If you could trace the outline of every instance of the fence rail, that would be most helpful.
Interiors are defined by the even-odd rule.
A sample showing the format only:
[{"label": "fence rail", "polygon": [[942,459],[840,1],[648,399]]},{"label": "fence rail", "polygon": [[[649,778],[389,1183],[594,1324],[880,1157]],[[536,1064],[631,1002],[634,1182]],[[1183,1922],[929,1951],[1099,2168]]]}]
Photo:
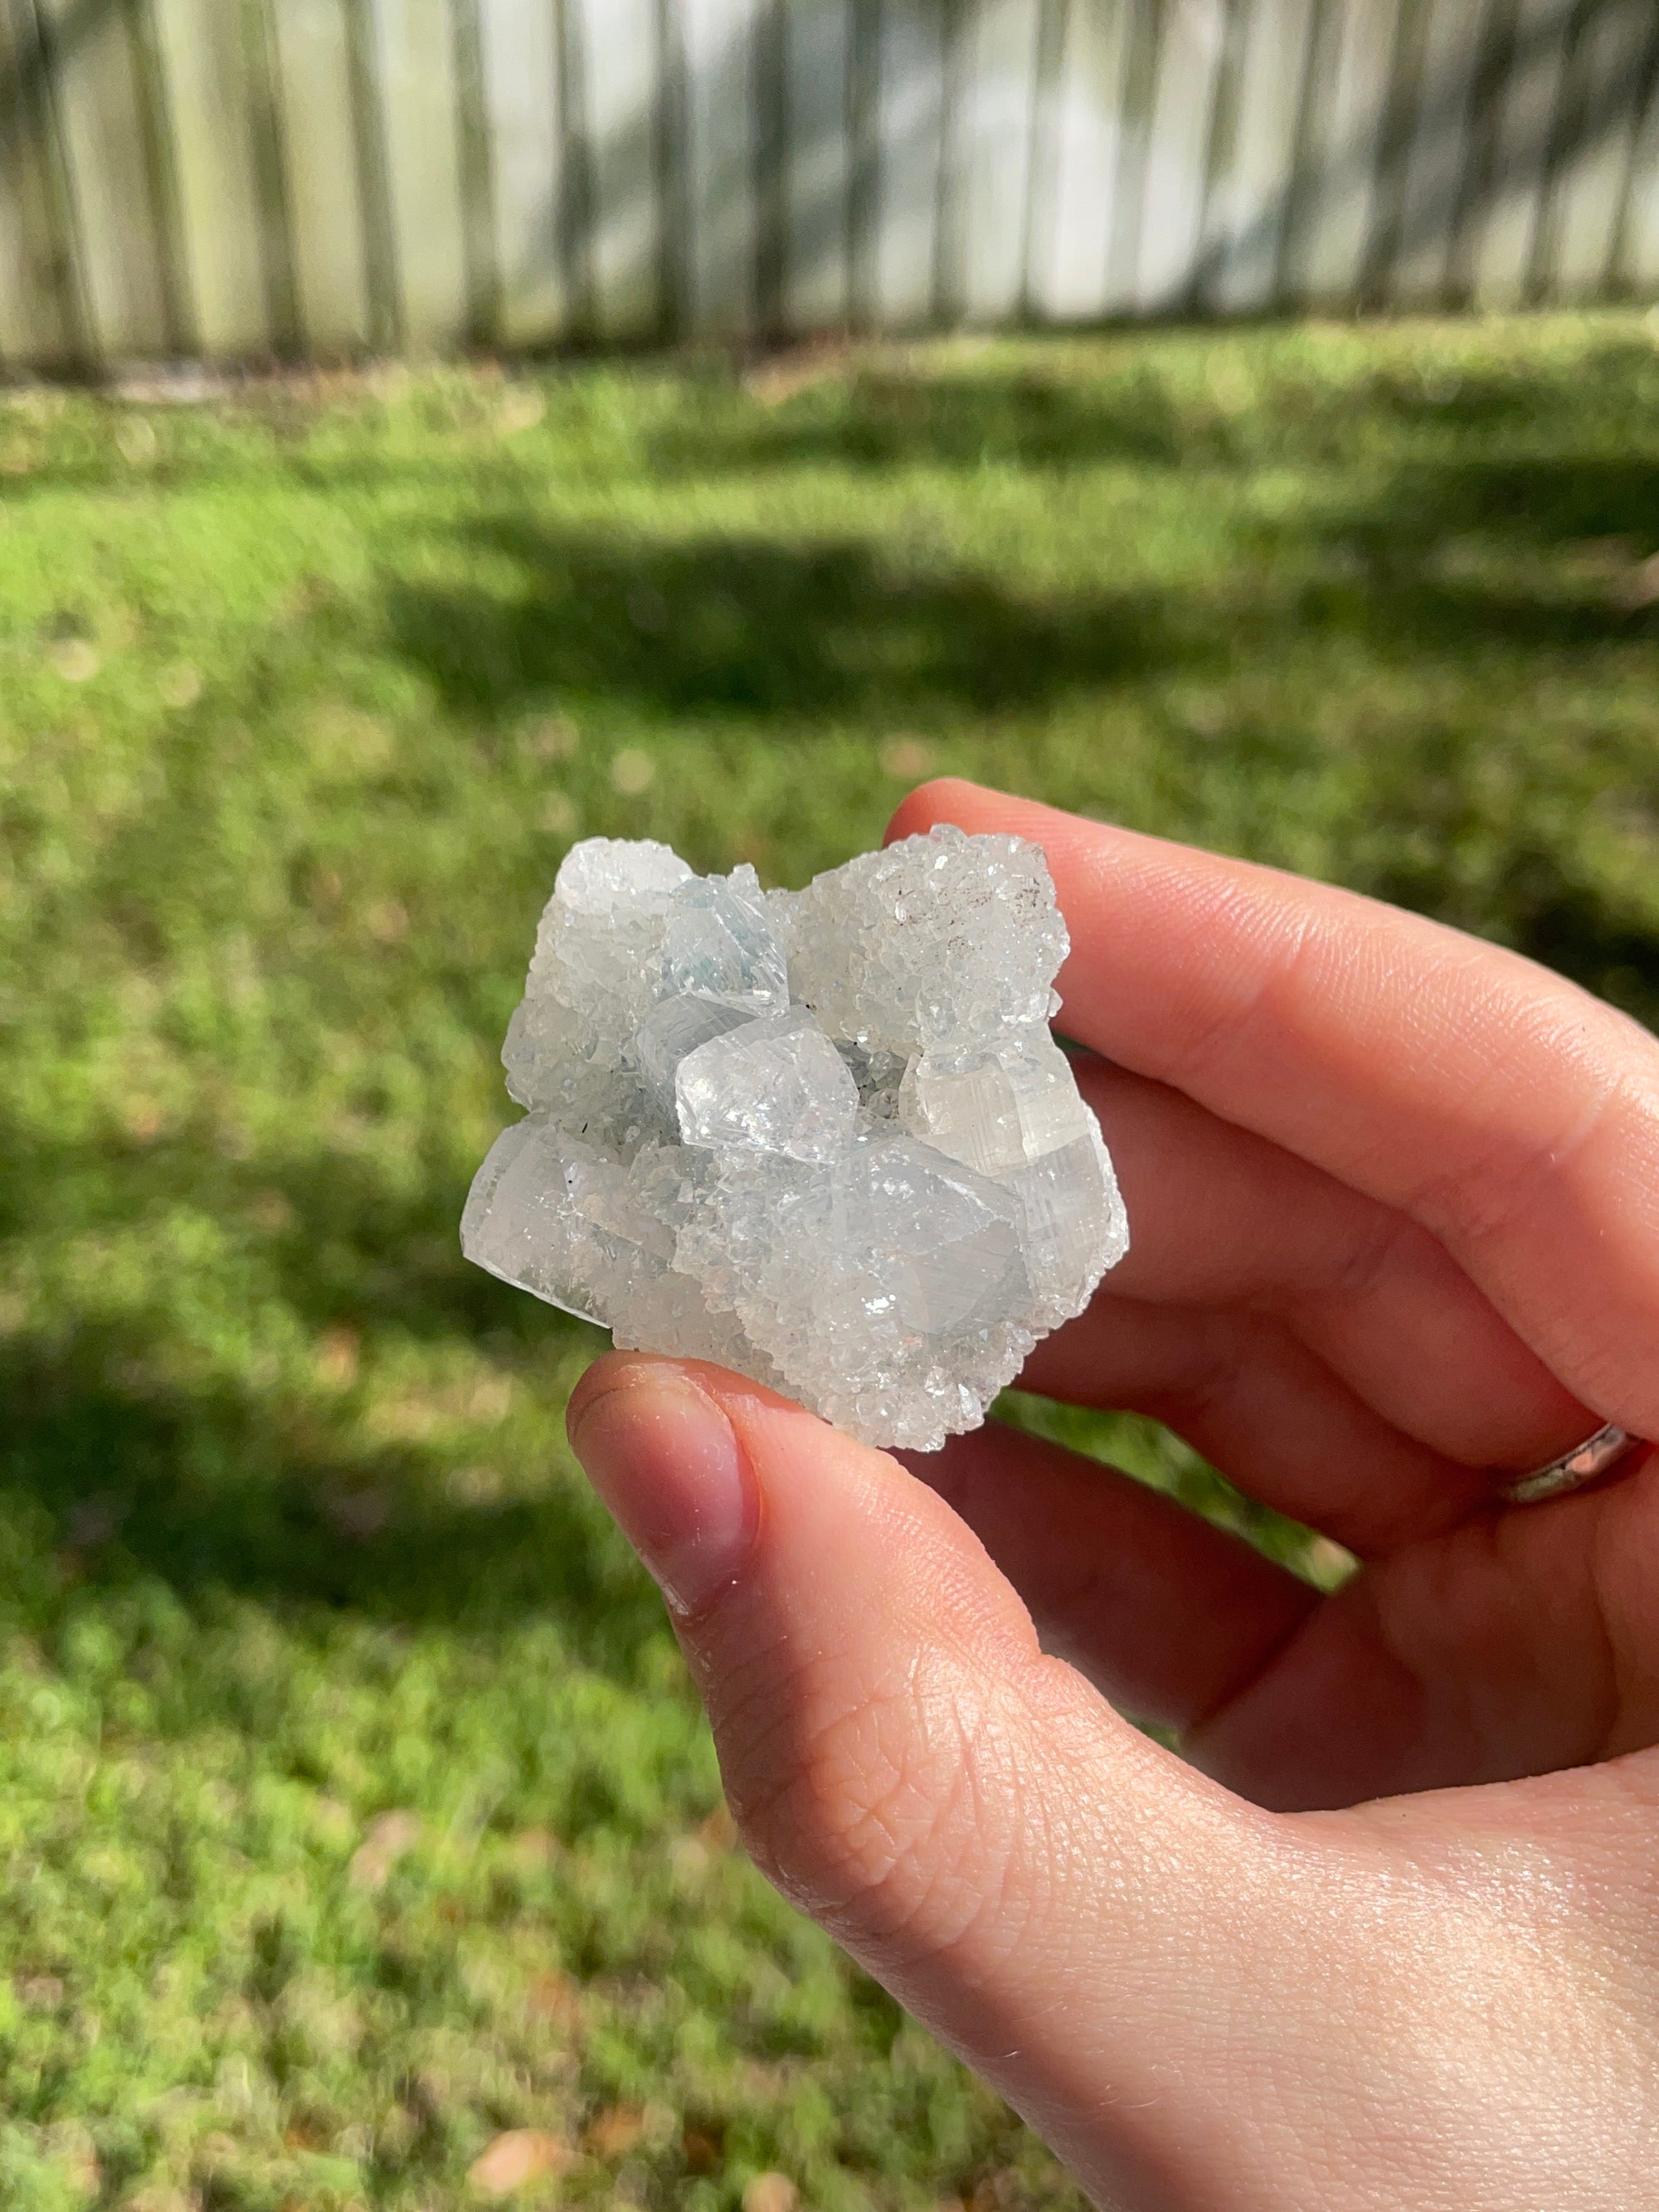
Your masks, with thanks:
[{"label": "fence rail", "polygon": [[821,330],[1436,306],[1485,307],[1659,295],[1659,0],[0,0],[0,368],[72,368],[166,357],[215,359],[803,335]]}]

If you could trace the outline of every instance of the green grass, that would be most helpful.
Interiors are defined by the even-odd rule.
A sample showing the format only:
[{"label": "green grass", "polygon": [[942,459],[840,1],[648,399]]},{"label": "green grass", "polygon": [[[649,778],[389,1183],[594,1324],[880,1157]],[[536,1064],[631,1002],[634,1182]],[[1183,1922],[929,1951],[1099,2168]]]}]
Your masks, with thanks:
[{"label": "green grass", "polygon": [[[501,2128],[548,2127],[582,2148],[560,2196],[717,2212],[771,2168],[828,2212],[970,2199],[983,2212],[1065,2198],[1047,2155],[746,1868],[720,1820],[714,1765],[657,1601],[571,1468],[560,1413],[596,1336],[464,1266],[455,1228],[471,1171],[508,1109],[495,1056],[559,854],[581,832],[665,836],[702,868],[744,860],[790,883],[872,843],[905,786],[945,769],[1365,887],[1526,948],[1650,1018],[1659,1007],[1659,337],[1635,315],[1516,324],[1179,335],[876,354],[746,390],[719,365],[258,388],[204,411],[26,392],[0,406],[0,2199],[15,2207],[427,2208],[463,2201],[470,2163]],[[1245,1509],[1146,1424],[1084,1425],[1029,1402],[1018,1415],[1107,1446],[1323,1572],[1329,1559]]]}]

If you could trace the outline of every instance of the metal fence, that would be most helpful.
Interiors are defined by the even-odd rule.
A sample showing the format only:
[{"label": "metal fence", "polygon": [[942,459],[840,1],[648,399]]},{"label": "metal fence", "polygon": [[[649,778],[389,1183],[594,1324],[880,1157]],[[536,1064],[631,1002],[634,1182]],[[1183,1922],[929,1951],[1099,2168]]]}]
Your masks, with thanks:
[{"label": "metal fence", "polygon": [[1659,0],[0,0],[0,365],[93,369],[109,362],[575,345],[1194,313],[1516,305],[1659,294]]}]

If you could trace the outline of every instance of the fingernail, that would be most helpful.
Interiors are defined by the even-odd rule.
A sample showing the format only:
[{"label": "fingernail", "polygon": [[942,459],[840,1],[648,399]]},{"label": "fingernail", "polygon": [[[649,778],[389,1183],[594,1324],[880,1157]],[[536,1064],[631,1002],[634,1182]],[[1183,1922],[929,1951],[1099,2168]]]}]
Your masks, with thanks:
[{"label": "fingernail", "polygon": [[581,1408],[571,1434],[572,1446],[589,1478],[674,1609],[688,1615],[702,1608],[740,1569],[757,1528],[758,1498],[753,1476],[725,1413],[692,1384],[671,1372],[653,1372],[605,1391]]}]

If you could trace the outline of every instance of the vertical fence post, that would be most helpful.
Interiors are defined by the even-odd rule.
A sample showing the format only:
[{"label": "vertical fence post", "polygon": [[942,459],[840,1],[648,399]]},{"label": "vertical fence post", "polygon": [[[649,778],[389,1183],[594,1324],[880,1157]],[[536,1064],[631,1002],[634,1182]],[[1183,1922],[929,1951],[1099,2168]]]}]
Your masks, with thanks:
[{"label": "vertical fence post", "polygon": [[53,24],[36,0],[9,0],[11,78],[4,119],[15,157],[20,235],[43,331],[43,364],[86,373],[97,366],[96,341],[85,285],[78,212],[58,92],[60,48]]},{"label": "vertical fence post", "polygon": [[494,161],[487,103],[482,24],[478,0],[452,0],[454,63],[458,112],[458,155],[462,204],[462,229],[466,300],[466,334],[469,344],[482,349],[499,344],[501,334],[501,281],[496,252]]},{"label": "vertical fence post", "polygon": [[1635,120],[1609,253],[1607,285],[1614,296],[1627,296],[1659,283],[1659,11],[1656,9],[1634,94]]},{"label": "vertical fence post", "polygon": [[246,52],[246,75],[262,270],[265,294],[268,343],[279,356],[292,359],[301,351],[305,338],[297,286],[271,0],[242,0],[242,27]]}]

